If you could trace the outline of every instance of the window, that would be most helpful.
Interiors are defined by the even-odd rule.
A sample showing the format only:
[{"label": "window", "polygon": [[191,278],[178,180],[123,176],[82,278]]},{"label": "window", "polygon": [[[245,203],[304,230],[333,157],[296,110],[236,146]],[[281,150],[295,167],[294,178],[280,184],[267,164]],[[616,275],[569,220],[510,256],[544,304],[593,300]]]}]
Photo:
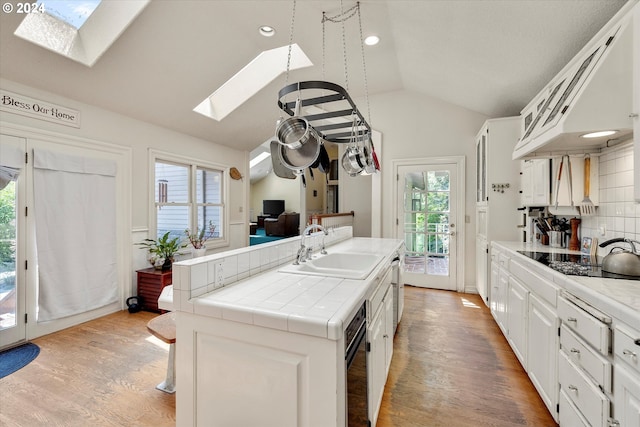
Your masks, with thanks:
[{"label": "window", "polygon": [[166,161],[157,159],[155,163],[155,187],[156,231],[157,238],[169,232],[171,237],[185,238],[185,230],[200,230],[211,222],[216,226],[212,244],[225,242],[223,178],[223,171],[193,163],[189,164]]}]

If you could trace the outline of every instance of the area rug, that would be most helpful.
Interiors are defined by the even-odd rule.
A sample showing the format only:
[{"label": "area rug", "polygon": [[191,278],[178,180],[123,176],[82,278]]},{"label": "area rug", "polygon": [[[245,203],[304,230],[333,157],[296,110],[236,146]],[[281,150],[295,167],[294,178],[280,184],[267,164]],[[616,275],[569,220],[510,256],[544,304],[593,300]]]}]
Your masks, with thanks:
[{"label": "area rug", "polygon": [[3,378],[20,369],[27,365],[37,357],[41,349],[36,345],[32,343],[28,343],[0,352],[0,378]]},{"label": "area rug", "polygon": [[279,240],[284,238],[285,237],[267,236],[266,237],[265,232],[264,228],[258,228],[255,235],[250,235],[250,246],[269,242]]}]

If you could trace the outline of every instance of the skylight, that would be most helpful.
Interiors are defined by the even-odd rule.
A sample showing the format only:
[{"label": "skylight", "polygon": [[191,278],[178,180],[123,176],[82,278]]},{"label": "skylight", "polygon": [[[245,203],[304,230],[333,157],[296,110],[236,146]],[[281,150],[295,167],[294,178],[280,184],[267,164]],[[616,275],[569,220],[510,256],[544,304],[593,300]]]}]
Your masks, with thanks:
[{"label": "skylight", "polygon": [[[194,108],[194,111],[213,119],[219,121],[225,117],[249,99],[280,75],[286,72],[289,49],[289,45],[262,52],[242,69],[232,77],[213,93]],[[293,44],[291,50],[290,71],[314,65],[297,44]]]},{"label": "skylight", "polygon": [[101,2],[101,0],[47,0],[45,1],[39,1],[38,4],[43,4],[46,12],[58,19],[67,23],[77,29],[80,29],[89,17],[95,10]]},{"label": "skylight", "polygon": [[19,37],[71,59],[91,67],[124,31],[141,11],[146,7],[150,0],[105,1],[97,0],[42,0],[39,4],[38,11],[44,6],[44,13],[28,13],[18,27],[14,34]]}]

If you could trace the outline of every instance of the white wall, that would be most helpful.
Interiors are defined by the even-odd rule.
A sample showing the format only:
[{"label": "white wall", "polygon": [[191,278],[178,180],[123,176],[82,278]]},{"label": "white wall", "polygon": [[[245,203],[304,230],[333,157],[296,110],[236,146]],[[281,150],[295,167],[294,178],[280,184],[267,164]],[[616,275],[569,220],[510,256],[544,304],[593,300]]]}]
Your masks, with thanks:
[{"label": "white wall", "polygon": [[[618,237],[624,237],[635,240],[640,240],[640,204],[635,203],[633,195],[634,191],[634,170],[633,145],[621,144],[620,148],[614,148],[603,150],[599,160],[599,197],[600,203],[596,211],[596,216],[582,218],[580,230],[580,236],[597,237],[599,242]],[[599,255],[607,255],[611,247],[599,249]],[[600,227],[604,227],[605,235],[601,235]]]},{"label": "white wall", "polygon": [[281,200],[285,200],[285,211],[292,212],[296,212],[300,213],[300,178],[292,179],[279,178],[272,170],[266,177],[255,183],[250,186],[250,205],[254,216],[250,219],[255,222],[257,218],[262,212],[263,206],[262,201],[266,199]]},{"label": "white wall", "polygon": [[[119,145],[131,148],[132,155],[131,188],[131,230],[126,231],[131,234],[131,242],[136,242],[146,237],[149,225],[149,184],[149,175],[148,152],[151,148],[207,161],[229,167],[236,166],[243,176],[248,176],[248,153],[182,134],[86,104],[74,101],[42,90],[22,85],[0,78],[0,87],[6,90],[80,111],[81,117],[81,125],[79,129],[5,112],[0,113],[0,119],[3,123],[24,126],[37,131]],[[229,180],[229,226],[230,246],[218,250],[226,250],[242,247],[248,245],[248,209],[244,208],[248,205],[249,179],[231,180],[228,175],[224,177]],[[147,267],[144,251],[131,249],[131,254],[133,270]],[[135,290],[126,289],[124,297]],[[131,287],[135,289],[135,281]]]}]

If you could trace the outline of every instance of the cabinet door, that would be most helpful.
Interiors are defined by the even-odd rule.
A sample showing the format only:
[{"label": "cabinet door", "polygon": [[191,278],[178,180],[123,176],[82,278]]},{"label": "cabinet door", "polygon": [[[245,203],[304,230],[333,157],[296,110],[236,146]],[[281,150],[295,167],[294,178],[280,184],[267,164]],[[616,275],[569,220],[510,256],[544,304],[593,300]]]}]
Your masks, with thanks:
[{"label": "cabinet door", "polygon": [[533,204],[533,160],[525,160],[521,162],[521,204],[524,206],[532,206]]},{"label": "cabinet door", "polygon": [[559,321],[557,316],[552,308],[543,302],[534,295],[530,293],[529,300],[528,331],[528,373],[539,394],[556,421],[557,417],[556,405],[558,401],[558,367],[559,339],[558,335]]},{"label": "cabinet door", "polygon": [[394,321],[393,320],[393,307],[394,303],[393,298],[394,294],[391,288],[387,293],[384,304],[384,328],[385,332],[383,336],[385,345],[385,361],[386,365],[385,370],[385,384],[389,370],[393,354]]},{"label": "cabinet door", "polygon": [[507,308],[508,307],[507,317],[508,327],[508,340],[514,352],[520,361],[525,370],[527,366],[527,322],[528,300],[529,293],[512,275],[509,279]]},{"label": "cabinet door", "polygon": [[619,362],[615,364],[614,382],[615,380],[614,403],[614,413],[615,417],[622,427],[640,427],[640,375],[634,374]]},{"label": "cabinet door", "polygon": [[488,246],[486,240],[479,237],[478,236],[476,248],[476,288],[483,301],[488,305],[488,255]]},{"label": "cabinet door", "polygon": [[550,162],[546,159],[537,159],[532,161],[532,205],[537,206],[546,206],[549,204],[550,194]]},{"label": "cabinet door", "polygon": [[499,266],[497,268],[497,273],[495,277],[492,269],[492,285],[490,297],[491,297],[491,301],[492,313],[498,324],[505,336],[508,336],[508,332],[506,319],[507,311],[507,294],[509,273]]},{"label": "cabinet door", "polygon": [[385,309],[381,308],[375,315],[371,324],[368,328],[368,337],[370,345],[370,350],[368,354],[367,367],[369,374],[368,388],[369,402],[369,411],[370,419],[374,426],[377,418],[386,380],[385,354],[386,350],[384,336],[385,333],[384,324]]}]

